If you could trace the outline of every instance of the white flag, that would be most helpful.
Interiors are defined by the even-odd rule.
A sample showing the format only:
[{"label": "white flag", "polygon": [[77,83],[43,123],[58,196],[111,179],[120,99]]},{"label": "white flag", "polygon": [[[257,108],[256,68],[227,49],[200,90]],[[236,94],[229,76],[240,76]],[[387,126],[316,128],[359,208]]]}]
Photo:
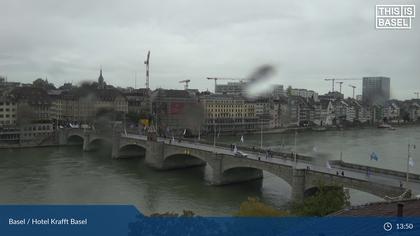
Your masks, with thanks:
[{"label": "white flag", "polygon": [[413,159],[412,158],[411,156],[409,159],[409,165],[410,167],[414,167],[414,163],[415,164]]},{"label": "white flag", "polygon": [[329,161],[326,162],[326,166],[328,169],[332,169],[331,165],[330,165]]},{"label": "white flag", "polygon": [[242,144],[244,142],[244,138],[242,134],[240,141],[241,141]]}]

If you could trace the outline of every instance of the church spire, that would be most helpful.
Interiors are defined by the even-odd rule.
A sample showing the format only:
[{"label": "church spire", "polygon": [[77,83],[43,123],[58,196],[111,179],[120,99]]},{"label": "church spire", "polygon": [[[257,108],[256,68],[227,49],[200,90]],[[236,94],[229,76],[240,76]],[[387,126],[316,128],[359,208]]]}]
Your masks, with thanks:
[{"label": "church spire", "polygon": [[100,89],[104,89],[105,88],[105,84],[104,79],[102,73],[102,66],[100,69],[100,74],[98,80],[98,86]]}]

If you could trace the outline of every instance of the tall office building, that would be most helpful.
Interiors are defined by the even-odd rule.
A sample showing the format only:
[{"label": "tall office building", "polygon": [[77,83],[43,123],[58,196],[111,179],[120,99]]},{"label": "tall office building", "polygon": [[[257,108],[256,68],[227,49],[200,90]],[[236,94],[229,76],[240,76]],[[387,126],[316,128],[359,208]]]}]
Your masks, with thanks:
[{"label": "tall office building", "polygon": [[244,82],[229,82],[226,84],[217,84],[215,88],[215,93],[220,94],[241,94],[244,92],[246,85],[246,83]]},{"label": "tall office building", "polygon": [[383,105],[386,101],[390,99],[390,79],[391,78],[387,77],[377,76],[379,77],[364,77],[363,80],[363,95],[362,93],[363,102],[370,105],[374,104]]}]

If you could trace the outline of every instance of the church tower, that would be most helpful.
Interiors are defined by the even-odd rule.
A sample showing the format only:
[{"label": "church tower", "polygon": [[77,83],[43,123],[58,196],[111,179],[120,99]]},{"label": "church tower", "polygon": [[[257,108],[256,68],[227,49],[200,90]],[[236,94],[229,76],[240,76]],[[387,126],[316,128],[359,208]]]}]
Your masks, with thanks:
[{"label": "church tower", "polygon": [[102,67],[100,70],[100,74],[98,80],[98,88],[100,89],[104,89],[105,87],[105,83],[102,73]]}]

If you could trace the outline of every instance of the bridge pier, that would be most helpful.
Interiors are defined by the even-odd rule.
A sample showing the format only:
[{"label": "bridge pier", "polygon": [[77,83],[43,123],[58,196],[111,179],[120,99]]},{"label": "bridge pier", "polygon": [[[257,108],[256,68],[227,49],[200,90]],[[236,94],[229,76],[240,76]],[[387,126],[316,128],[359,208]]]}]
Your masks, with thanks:
[{"label": "bridge pier", "polygon": [[114,158],[118,158],[120,157],[119,152],[120,144],[122,129],[122,122],[118,121],[120,122],[116,122],[113,124],[112,137],[112,150],[111,157]]},{"label": "bridge pier", "polygon": [[67,134],[68,136],[67,132],[63,131],[59,130],[61,131],[55,131],[59,134],[57,135],[58,137],[58,144],[61,146],[67,145],[68,143],[67,137],[68,138]]},{"label": "bridge pier", "polygon": [[208,172],[205,176],[205,180],[212,185],[223,185],[223,172],[222,167],[223,169],[222,162],[222,157],[217,155],[216,153],[212,153],[213,157],[207,161],[207,164],[211,167],[209,170],[209,174]]},{"label": "bridge pier", "polygon": [[121,158],[120,157],[120,135],[116,135],[114,134],[112,138],[112,151],[111,155],[113,159]]},{"label": "bridge pier", "polygon": [[84,134],[83,145],[83,150],[84,152],[88,152],[93,150],[91,146],[90,144],[89,146],[90,140],[90,135],[88,134]]},{"label": "bridge pier", "polygon": [[302,202],[304,198],[305,186],[306,170],[302,169],[293,169],[292,174],[292,192],[291,197],[292,201],[301,202]]},{"label": "bridge pier", "polygon": [[161,142],[153,141],[148,141],[148,147],[146,151],[145,162],[152,167],[156,169],[164,169],[164,154],[165,144]]}]

